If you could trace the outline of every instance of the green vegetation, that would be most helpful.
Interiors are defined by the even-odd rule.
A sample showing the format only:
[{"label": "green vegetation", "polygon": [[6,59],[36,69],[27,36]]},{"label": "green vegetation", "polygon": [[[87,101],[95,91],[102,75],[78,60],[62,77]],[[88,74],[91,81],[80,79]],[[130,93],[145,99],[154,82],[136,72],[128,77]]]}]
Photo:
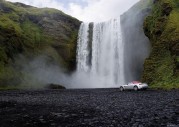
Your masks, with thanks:
[{"label": "green vegetation", "polygon": [[147,17],[144,23],[144,29],[145,33],[149,38],[151,42],[152,46],[152,51],[149,58],[146,60],[144,66],[143,81],[148,82],[151,86],[153,88],[162,88],[166,89],[179,88],[179,68],[178,64],[179,46],[179,21],[179,1],[175,0],[157,0],[153,6],[151,15]]},{"label": "green vegetation", "polygon": [[62,66],[68,70],[68,71],[72,71],[75,67],[76,57],[76,43],[77,35],[80,23],[77,19],[67,15],[60,11],[55,9],[43,8],[41,9],[19,3],[15,3],[7,2],[3,0],[0,0],[0,88],[4,89],[6,88],[10,89],[20,85],[23,81],[23,77],[28,74],[21,73],[19,64],[23,64],[16,60],[19,55],[23,55],[26,59],[30,60],[38,56],[43,55],[51,58],[53,62],[58,64]]},{"label": "green vegetation", "polygon": [[35,24],[29,21],[24,21],[26,22],[23,22],[21,26],[25,34],[25,37],[28,42],[28,44],[34,48],[40,48],[40,43],[44,41],[44,36],[40,28]]}]

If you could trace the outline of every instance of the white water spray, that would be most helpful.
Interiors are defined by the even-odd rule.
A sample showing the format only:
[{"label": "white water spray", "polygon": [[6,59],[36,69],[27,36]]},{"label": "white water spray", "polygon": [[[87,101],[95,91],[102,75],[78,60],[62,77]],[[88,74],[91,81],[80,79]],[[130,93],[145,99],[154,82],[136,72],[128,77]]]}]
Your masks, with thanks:
[{"label": "white water spray", "polygon": [[[82,23],[80,28],[79,35],[78,43],[77,56],[77,71],[80,72],[86,72],[93,80],[97,79],[95,86],[98,87],[116,87],[123,84],[124,82],[124,76],[123,61],[124,57],[123,52],[123,45],[120,20],[118,17],[118,19],[114,19],[107,22],[97,23],[93,23],[92,35],[93,33],[92,38],[89,38],[89,32],[90,30],[89,23]],[[89,39],[92,39],[91,50],[90,49],[89,42],[90,43]],[[92,57],[90,57],[90,50],[92,54]],[[89,59],[91,59],[91,64],[89,63]],[[100,80],[100,85],[99,83]]]}]

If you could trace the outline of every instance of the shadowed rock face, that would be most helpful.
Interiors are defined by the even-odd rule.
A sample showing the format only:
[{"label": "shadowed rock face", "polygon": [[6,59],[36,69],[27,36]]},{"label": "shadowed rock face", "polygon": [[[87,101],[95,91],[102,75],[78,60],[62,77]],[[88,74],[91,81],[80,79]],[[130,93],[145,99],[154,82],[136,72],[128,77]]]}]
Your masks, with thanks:
[{"label": "shadowed rock face", "polygon": [[63,61],[62,60],[62,64],[65,64],[66,68],[71,71],[72,70],[74,70],[76,66],[76,45],[78,33],[78,30],[80,26],[80,21],[77,20],[62,13],[57,12],[53,13],[46,13],[46,12],[41,15],[28,15],[28,17],[32,22],[36,24],[41,28],[42,28],[45,35],[50,37],[53,41],[51,44],[52,48],[59,54]]},{"label": "shadowed rock face", "polygon": [[43,14],[39,16],[40,15],[35,15],[31,14],[26,16],[30,19],[29,20],[38,25],[43,29],[45,33],[49,35],[53,38],[54,38],[56,43],[64,42],[65,43],[64,41],[67,41],[71,39],[70,37],[72,37],[72,33],[78,31],[80,23],[78,20],[71,18],[73,17],[68,17],[65,15],[58,12],[53,13],[51,14],[44,12]]},{"label": "shadowed rock face", "polygon": [[[143,69],[143,65],[145,60],[148,56],[150,52],[150,44],[149,40],[144,33],[143,28],[143,22],[146,17],[150,12],[151,10],[149,5],[143,1],[141,1],[135,5],[125,13],[121,16],[121,20],[124,45],[124,68],[126,80],[126,82],[129,82],[133,80],[140,80],[142,75]],[[142,6],[147,6],[143,8],[142,7]]]},{"label": "shadowed rock face", "polygon": [[56,9],[42,8],[41,9],[20,3],[12,3],[1,0],[0,3],[0,63],[0,86],[8,84],[7,82],[14,83],[10,82],[20,77],[19,66],[20,65],[16,65],[17,59],[16,61],[17,56],[21,55],[25,57],[30,60],[38,56],[44,56],[48,57],[54,63],[63,67],[69,72],[73,71],[76,66],[76,45],[79,27],[81,23],[80,21]]}]

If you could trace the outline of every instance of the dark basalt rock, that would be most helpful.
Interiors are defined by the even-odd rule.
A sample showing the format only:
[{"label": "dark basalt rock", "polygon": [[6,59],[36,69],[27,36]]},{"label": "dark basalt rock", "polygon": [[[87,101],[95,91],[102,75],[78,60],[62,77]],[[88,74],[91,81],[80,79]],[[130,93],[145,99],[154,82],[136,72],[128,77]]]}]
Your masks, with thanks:
[{"label": "dark basalt rock", "polygon": [[105,127],[179,127],[178,118],[179,91],[175,90],[171,91],[163,91],[159,90],[155,91],[121,92],[117,89],[82,89],[80,90],[45,90],[35,91],[31,90],[27,91],[0,91],[0,122],[2,127],[100,127],[98,126]]},{"label": "dark basalt rock", "polygon": [[168,16],[169,16],[169,15],[173,9],[172,8],[170,4],[169,3],[166,3],[162,4],[162,16],[166,16],[164,15]]},{"label": "dark basalt rock", "polygon": [[56,84],[50,83],[52,84],[48,84],[45,88],[50,89],[67,89],[63,86],[58,84]]},{"label": "dark basalt rock", "polygon": [[2,11],[4,13],[9,13],[13,11],[13,9],[9,7],[5,6],[5,5],[0,3],[0,11]]}]

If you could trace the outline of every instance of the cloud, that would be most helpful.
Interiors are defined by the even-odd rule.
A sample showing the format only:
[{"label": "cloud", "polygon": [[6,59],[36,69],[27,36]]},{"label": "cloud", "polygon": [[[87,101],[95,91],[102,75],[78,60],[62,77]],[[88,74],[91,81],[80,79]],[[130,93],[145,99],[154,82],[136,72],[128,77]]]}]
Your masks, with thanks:
[{"label": "cloud", "polygon": [[19,2],[34,6],[39,7],[46,7],[55,8],[61,10],[66,13],[72,16],[77,18],[82,21],[87,22],[91,22],[91,21],[95,22],[99,22],[109,20],[109,19],[118,17],[123,13],[126,11],[133,5],[140,0],[66,0],[68,1],[60,0],[6,0],[8,1],[15,2]]},{"label": "cloud", "polygon": [[118,17],[123,13],[126,11],[139,0],[110,0],[112,1],[106,0],[89,0],[88,2],[88,6],[87,6],[84,8],[81,7],[81,6],[73,4],[70,5],[69,12],[74,16],[80,19],[82,19],[82,21],[95,21],[99,22],[109,20],[109,19]]}]

